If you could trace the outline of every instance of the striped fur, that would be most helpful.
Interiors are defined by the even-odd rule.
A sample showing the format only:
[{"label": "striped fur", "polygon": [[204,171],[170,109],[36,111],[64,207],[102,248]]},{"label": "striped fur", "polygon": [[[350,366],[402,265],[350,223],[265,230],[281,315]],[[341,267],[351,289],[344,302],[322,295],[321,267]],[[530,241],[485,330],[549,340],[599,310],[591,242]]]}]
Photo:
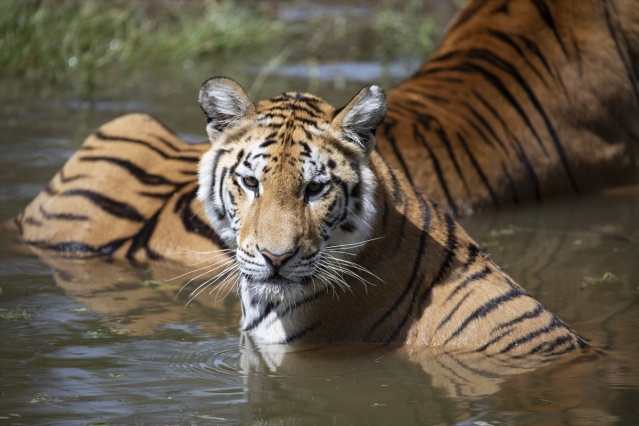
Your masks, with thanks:
[{"label": "striped fur", "polygon": [[412,77],[389,92],[389,112],[378,132],[378,150],[392,166],[403,171],[411,182],[456,214],[466,214],[478,210],[534,200],[538,201],[562,194],[577,194],[639,180],[639,88],[637,78],[639,70],[639,2],[632,0],[475,0],[467,3],[450,25],[441,45]]},{"label": "striped fur", "polygon": [[[638,180],[639,105],[636,75],[639,61],[639,2],[632,0],[585,0],[576,2],[541,0],[470,0],[453,21],[441,45],[415,75],[388,93],[388,114],[377,130],[377,152],[395,169],[402,172],[411,184],[439,202],[449,213],[460,214],[559,195],[579,193]],[[56,250],[75,256],[111,256],[139,260],[162,257],[191,262],[195,256],[188,250],[202,252],[225,247],[204,219],[201,203],[195,198],[197,187],[196,169],[198,158],[208,150],[205,144],[186,144],[160,123],[145,115],[131,114],[106,123],[86,141],[49,184],[14,220],[23,242],[35,247]]]},{"label": "striped fur", "polygon": [[[200,198],[215,229],[235,251],[240,275],[238,284],[243,314],[241,329],[260,343],[275,344],[304,343],[376,343],[459,350],[511,357],[542,356],[547,362],[587,345],[583,339],[523,290],[488,258],[452,217],[416,191],[401,173],[393,171],[373,149],[373,131],[385,113],[384,92],[374,86],[362,90],[345,108],[338,110],[309,94],[290,93],[244,108],[221,105],[228,96],[215,97],[215,91],[232,92],[242,106],[250,102],[238,83],[218,77],[204,84],[200,99],[209,122],[207,127],[213,145],[200,164]],[[237,114],[232,120],[216,121],[221,109]],[[315,181],[325,183],[321,190],[313,186],[309,197],[308,190]]]},{"label": "striped fur", "polygon": [[51,181],[14,220],[23,241],[33,247],[69,253],[77,257],[110,256],[142,261],[162,257],[192,262],[194,258],[190,251],[206,251],[223,246],[222,241],[211,229],[203,214],[201,205],[197,199],[197,163],[208,147],[204,145],[190,145],[182,141],[170,130],[148,115],[132,114],[107,123],[90,136]]}]

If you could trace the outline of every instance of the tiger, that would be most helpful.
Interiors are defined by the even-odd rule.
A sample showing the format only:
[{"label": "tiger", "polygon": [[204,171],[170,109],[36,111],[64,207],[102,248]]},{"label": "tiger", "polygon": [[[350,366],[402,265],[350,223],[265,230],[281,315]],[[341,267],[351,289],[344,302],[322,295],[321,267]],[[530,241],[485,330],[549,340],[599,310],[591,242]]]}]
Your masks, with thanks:
[{"label": "tiger", "polygon": [[[456,216],[587,192],[638,181],[639,99],[636,74],[639,63],[639,3],[632,0],[579,1],[575,2],[540,0],[469,0],[450,24],[438,48],[410,78],[387,92],[387,114],[376,131],[376,151],[394,168],[401,171],[412,185],[440,203],[442,208]],[[193,253],[224,248],[223,241],[210,229],[197,196],[197,164],[208,144],[186,143],[164,124],[147,114],[129,114],[110,121],[91,134],[51,181],[8,225],[26,245],[38,251],[56,251],[75,257],[109,257],[143,261],[166,258],[182,262],[193,261]]]},{"label": "tiger", "polygon": [[551,0],[470,0],[454,17],[439,47],[410,78],[388,93],[389,111],[378,132],[378,150],[391,165],[402,170],[413,184],[441,203],[450,211],[458,215],[585,193],[639,181],[639,83],[639,2],[632,0],[571,1]]},{"label": "tiger", "polygon": [[210,224],[232,253],[233,262],[227,268],[237,275],[237,291],[242,307],[241,331],[260,345],[369,343],[416,348],[429,348],[522,358],[537,356],[549,362],[571,352],[589,348],[585,340],[515,283],[462,228],[450,214],[416,190],[399,170],[392,169],[375,150],[375,131],[386,115],[387,105],[384,90],[374,85],[363,88],[345,107],[337,109],[315,95],[289,91],[273,98],[253,103],[239,83],[225,77],[214,77],[204,82],[198,99],[206,117],[210,148],[201,158],[198,169],[198,195]]}]

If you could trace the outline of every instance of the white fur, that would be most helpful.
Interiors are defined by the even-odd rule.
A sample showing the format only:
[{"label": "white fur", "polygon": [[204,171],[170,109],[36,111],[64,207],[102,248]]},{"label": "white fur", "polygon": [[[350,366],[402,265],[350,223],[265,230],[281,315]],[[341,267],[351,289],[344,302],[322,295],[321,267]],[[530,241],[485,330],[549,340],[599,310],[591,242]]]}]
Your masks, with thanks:
[{"label": "white fur", "polygon": [[205,82],[200,92],[199,100],[200,104],[208,117],[214,120],[207,125],[207,131],[209,138],[214,139],[219,133],[218,128],[225,128],[234,125],[246,115],[253,105],[239,86],[231,80],[224,78],[214,78]]},{"label": "white fur", "polygon": [[378,123],[382,120],[386,112],[386,101],[383,90],[378,86],[373,85],[369,87],[348,113],[344,117],[342,121],[342,131],[347,138],[356,142],[369,150],[373,146],[368,146],[367,141],[361,139],[361,129],[371,130],[373,132]]},{"label": "white fur", "polygon": [[[213,163],[215,151],[211,149],[201,157],[198,168],[198,174],[199,186],[197,194],[198,199],[202,202],[205,213],[212,226],[223,240],[232,247],[236,246],[235,232],[232,231],[231,223],[226,215],[220,221],[214,207],[217,199],[217,191],[211,187],[213,182]],[[218,186],[222,182],[216,182]]]}]

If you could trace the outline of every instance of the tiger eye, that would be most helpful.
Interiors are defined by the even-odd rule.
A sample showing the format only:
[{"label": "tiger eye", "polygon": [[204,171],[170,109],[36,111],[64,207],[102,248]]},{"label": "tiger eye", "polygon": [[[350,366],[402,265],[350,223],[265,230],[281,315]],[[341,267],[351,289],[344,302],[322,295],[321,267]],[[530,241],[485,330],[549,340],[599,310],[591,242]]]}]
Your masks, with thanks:
[{"label": "tiger eye", "polygon": [[325,185],[324,183],[320,182],[310,182],[306,187],[306,191],[305,191],[307,196],[315,195],[321,192]]},{"label": "tiger eye", "polygon": [[243,184],[249,188],[254,189],[255,189],[259,186],[259,182],[255,177],[251,176],[246,176],[242,178]]}]

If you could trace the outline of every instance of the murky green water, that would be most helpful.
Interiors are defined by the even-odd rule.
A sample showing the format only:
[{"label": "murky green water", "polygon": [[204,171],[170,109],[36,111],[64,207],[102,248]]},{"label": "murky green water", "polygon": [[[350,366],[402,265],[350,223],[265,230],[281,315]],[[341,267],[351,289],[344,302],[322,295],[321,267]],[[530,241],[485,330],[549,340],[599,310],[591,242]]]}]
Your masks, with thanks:
[{"label": "murky green water", "polygon": [[[137,267],[119,262],[42,259],[13,250],[3,235],[0,251],[0,424],[336,424],[456,424],[460,425],[535,424],[639,424],[639,196],[638,188],[532,206],[463,219],[463,224],[492,254],[493,258],[534,296],[597,345],[605,348],[604,355],[594,362],[557,366],[505,379],[483,375],[444,356],[409,357],[378,348],[298,348],[289,354],[258,352],[238,334],[239,305],[233,294],[221,300],[205,294],[186,305],[188,290],[176,295],[189,276],[176,279],[186,269],[162,263]],[[242,62],[207,65],[183,75],[178,71],[158,72],[140,82],[138,90],[123,92],[103,86],[91,100],[61,92],[43,97],[32,82],[0,80],[0,219],[9,218],[27,204],[95,127],[125,112],[140,111],[154,114],[188,140],[204,140],[204,120],[195,100],[201,81],[212,75],[228,74],[251,87],[256,96],[269,96],[288,89],[311,90],[337,103],[345,102],[363,84],[380,81],[387,87],[409,72],[403,64],[381,69],[375,61],[345,62],[314,67],[311,74],[320,78],[308,80],[309,64],[292,59],[278,68],[280,72],[263,76],[261,70]]]}]

